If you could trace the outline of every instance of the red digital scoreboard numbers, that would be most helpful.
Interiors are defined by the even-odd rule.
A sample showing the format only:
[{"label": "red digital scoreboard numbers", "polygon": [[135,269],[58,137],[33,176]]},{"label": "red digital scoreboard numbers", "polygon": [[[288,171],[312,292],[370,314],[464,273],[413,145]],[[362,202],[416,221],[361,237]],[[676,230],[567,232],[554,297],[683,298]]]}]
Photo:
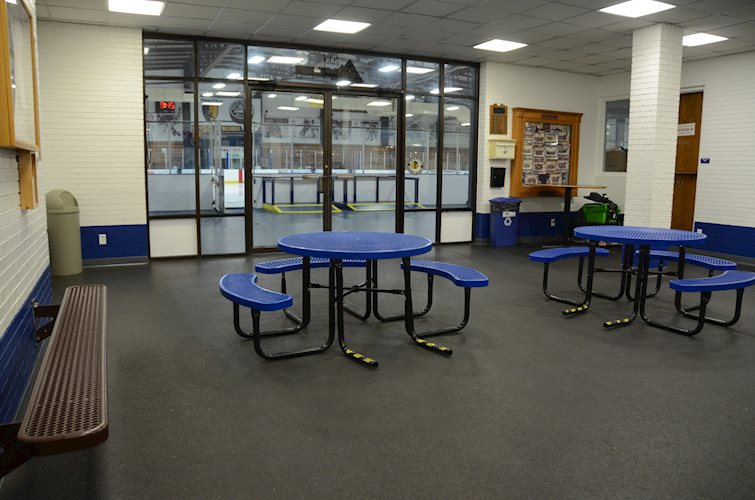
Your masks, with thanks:
[{"label": "red digital scoreboard numbers", "polygon": [[170,113],[174,112],[176,109],[176,103],[173,101],[157,101],[156,104],[157,112]]}]

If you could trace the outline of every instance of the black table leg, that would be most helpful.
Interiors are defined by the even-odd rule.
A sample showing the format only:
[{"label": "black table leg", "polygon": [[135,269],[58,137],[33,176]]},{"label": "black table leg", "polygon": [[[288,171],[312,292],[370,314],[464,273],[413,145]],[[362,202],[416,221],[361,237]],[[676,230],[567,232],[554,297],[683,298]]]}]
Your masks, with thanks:
[{"label": "black table leg", "polygon": [[[595,270],[595,261],[597,242],[595,241],[589,241],[588,267],[587,274],[587,282],[585,292],[585,297],[583,303],[576,307],[565,310],[561,313],[565,316],[568,316],[588,311],[593,293],[593,285]],[[580,276],[581,274],[581,268],[580,270]]]},{"label": "black table leg", "polygon": [[[650,258],[650,245],[641,245],[639,251],[640,251],[638,259],[637,277],[635,285],[635,291],[633,299],[633,311],[630,317],[604,322],[603,326],[607,328],[619,326],[623,326],[629,324],[635,320],[644,304],[646,297]],[[630,248],[624,248],[625,252],[634,251]]]},{"label": "black table leg", "polygon": [[409,257],[403,257],[402,259],[404,278],[404,288],[405,306],[404,319],[406,331],[416,344],[424,348],[446,356],[450,356],[454,353],[451,349],[437,344],[433,342],[429,342],[419,337],[415,329],[414,322],[414,317],[411,286],[411,269]]},{"label": "black table leg", "polygon": [[[352,350],[346,344],[345,337],[344,314],[343,279],[343,267],[341,259],[331,259],[330,270],[330,287],[331,303],[335,300],[335,314],[337,322],[337,329],[339,344],[342,351],[349,358],[372,367],[378,367],[378,361],[374,359]],[[331,306],[331,330],[333,329],[332,320],[334,312]],[[332,281],[335,276],[335,283]]]}]

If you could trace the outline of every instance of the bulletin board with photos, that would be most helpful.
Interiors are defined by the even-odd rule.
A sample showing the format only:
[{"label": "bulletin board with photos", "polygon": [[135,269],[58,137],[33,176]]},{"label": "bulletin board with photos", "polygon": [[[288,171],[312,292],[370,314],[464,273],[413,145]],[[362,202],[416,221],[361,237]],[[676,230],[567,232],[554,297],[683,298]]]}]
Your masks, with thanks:
[{"label": "bulletin board with photos", "polygon": [[511,183],[511,195],[522,197],[545,196],[563,196],[563,190],[554,186],[573,185],[577,180],[579,137],[579,128],[582,114],[578,113],[522,108],[513,108],[513,137],[516,141],[516,153],[512,168]]}]

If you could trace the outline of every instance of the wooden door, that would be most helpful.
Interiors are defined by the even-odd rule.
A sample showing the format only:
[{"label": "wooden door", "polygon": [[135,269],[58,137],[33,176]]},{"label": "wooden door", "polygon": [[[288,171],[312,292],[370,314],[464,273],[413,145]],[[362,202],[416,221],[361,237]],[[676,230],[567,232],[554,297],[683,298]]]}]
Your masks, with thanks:
[{"label": "wooden door", "polygon": [[699,153],[700,133],[702,112],[703,92],[681,94],[679,109],[679,135],[677,139],[677,147],[671,228],[693,230],[695,200]]}]

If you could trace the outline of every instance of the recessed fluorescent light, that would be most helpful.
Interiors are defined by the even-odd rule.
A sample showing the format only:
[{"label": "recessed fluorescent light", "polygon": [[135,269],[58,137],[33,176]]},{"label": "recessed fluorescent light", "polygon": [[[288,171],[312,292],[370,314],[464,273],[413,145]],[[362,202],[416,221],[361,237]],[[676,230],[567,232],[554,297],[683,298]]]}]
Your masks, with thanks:
[{"label": "recessed fluorescent light", "polygon": [[149,47],[145,47],[144,50],[144,55],[147,55],[148,54],[150,49]]},{"label": "recessed fluorescent light", "polygon": [[359,22],[340,20],[332,19],[328,19],[312,29],[319,31],[326,31],[331,32],[353,34],[361,31],[370,26],[370,23]]},{"label": "recessed fluorescent light", "polygon": [[235,72],[228,74],[227,77],[229,79],[236,80],[242,77],[241,73]]},{"label": "recessed fluorescent light", "polygon": [[304,101],[309,98],[305,95],[300,95],[295,98],[296,101]]},{"label": "recessed fluorescent light", "polygon": [[704,33],[698,33],[694,34],[683,36],[682,45],[691,47],[703,45],[717,42],[727,40],[728,38],[720,36]]},{"label": "recessed fluorescent light", "polygon": [[[456,87],[444,87],[444,92],[446,93],[450,93],[457,92],[463,90],[462,88]],[[430,91],[431,94],[439,94],[439,90],[440,89],[436,88]]]},{"label": "recessed fluorescent light", "polygon": [[212,84],[212,88],[217,89],[221,89],[225,87],[227,85],[224,83],[217,83],[213,85]]},{"label": "recessed fluorescent light", "polygon": [[411,113],[406,113],[405,116],[405,117],[409,118],[407,117],[412,117],[415,115]]},{"label": "recessed fluorescent light", "polygon": [[304,101],[307,102],[317,104],[323,104],[325,100],[321,99],[312,98],[308,98]]},{"label": "recessed fluorescent light", "polygon": [[222,106],[223,103],[221,102],[207,101],[203,102],[202,101],[202,106]]},{"label": "recessed fluorescent light", "polygon": [[271,63],[280,64],[289,64],[293,65],[298,64],[304,62],[304,58],[299,57],[281,56],[272,56],[267,59],[267,62]]},{"label": "recessed fluorescent light", "polygon": [[266,57],[257,55],[258,56],[253,56],[248,59],[248,63],[251,64],[258,64],[264,61]]},{"label": "recessed fluorescent light", "polygon": [[145,0],[108,0],[108,7],[109,11],[115,12],[146,15],[158,16],[161,15],[164,8],[165,2],[161,1]]},{"label": "recessed fluorescent light", "polygon": [[493,39],[488,41],[474,46],[473,48],[491,51],[501,52],[505,52],[521,48],[527,45],[523,43],[517,42],[498,39]]},{"label": "recessed fluorescent light", "polygon": [[621,3],[600,9],[601,12],[627,17],[636,18],[675,8],[675,5],[670,4],[653,0],[631,0]]},{"label": "recessed fluorescent light", "polygon": [[422,67],[412,66],[407,66],[407,70],[406,68],[407,73],[414,74],[424,74],[429,73],[435,71],[435,69],[433,68]]},{"label": "recessed fluorescent light", "polygon": [[460,124],[462,125],[460,126],[464,127],[468,127],[472,124],[468,122],[465,122]]},{"label": "recessed fluorescent light", "polygon": [[337,86],[347,86],[351,84],[351,81],[347,79],[341,79],[343,80],[338,80],[336,83]]},{"label": "recessed fluorescent light", "polygon": [[395,71],[400,69],[400,66],[392,64],[387,65],[380,68],[379,69],[380,72],[390,72]]},{"label": "recessed fluorescent light", "polygon": [[[450,107],[446,107],[447,112],[448,111],[453,111],[458,110],[461,108],[458,106],[448,106]],[[220,93],[217,94],[220,95]]]},{"label": "recessed fluorescent light", "polygon": [[415,96],[413,95],[406,95],[405,98],[406,101],[410,101],[415,99]]},{"label": "recessed fluorescent light", "polygon": [[247,76],[247,80],[258,81],[269,81],[269,78],[259,77],[250,77],[252,76],[248,77]]},{"label": "recessed fluorescent light", "polygon": [[272,99],[278,96],[276,95],[278,94],[272,93],[267,95],[268,98]]},{"label": "recessed fluorescent light", "polygon": [[392,103],[389,101],[374,101],[367,103],[367,106],[372,106],[379,107],[390,106]]},{"label": "recessed fluorescent light", "polygon": [[379,85],[375,84],[363,83],[353,83],[349,86],[355,87],[366,88],[375,88]]},{"label": "recessed fluorescent light", "polygon": [[205,92],[201,94],[203,98],[204,97],[211,97],[215,94],[212,92]]},{"label": "recessed fluorescent light", "polygon": [[278,108],[279,110],[290,111],[296,111],[300,109],[298,107],[286,106],[279,106]]},{"label": "recessed fluorescent light", "polygon": [[422,144],[418,144],[414,143],[416,144],[411,144],[412,147],[422,147]]},{"label": "recessed fluorescent light", "polygon": [[240,92],[220,91],[215,93],[217,96],[228,97],[236,97],[238,96],[242,93]]}]

